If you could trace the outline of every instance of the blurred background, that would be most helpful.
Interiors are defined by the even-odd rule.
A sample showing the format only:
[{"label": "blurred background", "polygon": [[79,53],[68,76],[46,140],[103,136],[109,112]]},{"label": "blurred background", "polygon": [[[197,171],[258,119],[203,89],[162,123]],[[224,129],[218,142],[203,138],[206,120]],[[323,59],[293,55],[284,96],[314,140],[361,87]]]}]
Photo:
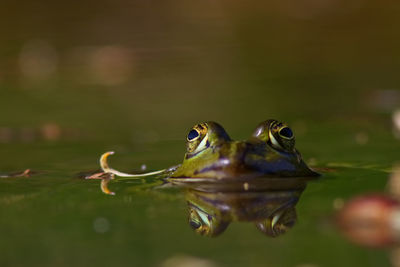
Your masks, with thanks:
[{"label": "blurred background", "polygon": [[200,3],[188,3],[184,1],[85,1],[77,3],[46,1],[4,2],[1,10],[0,85],[2,111],[1,126],[12,127],[39,127],[51,123],[64,127],[91,133],[99,137],[111,132],[118,132],[130,139],[136,130],[152,132],[160,138],[176,138],[198,121],[213,120],[220,122],[231,131],[252,127],[260,121],[271,117],[283,120],[303,120],[311,117],[319,120],[365,118],[372,114],[391,112],[399,103],[399,74],[400,56],[398,31],[400,6],[395,0],[382,4],[372,1],[305,0],[300,2],[275,1],[243,3],[239,1],[204,1]]},{"label": "blurred background", "polygon": [[[334,0],[270,1],[188,1],[178,0],[156,1],[84,0],[79,2],[3,0],[0,10],[0,146],[3,155],[0,171],[8,172],[30,168],[48,172],[43,176],[21,181],[3,181],[0,202],[3,207],[0,223],[3,227],[2,262],[6,265],[83,265],[100,253],[106,253],[107,244],[114,244],[111,250],[120,257],[109,260],[122,265],[128,262],[148,265],[167,264],[167,257],[183,254],[208,258],[212,247],[212,264],[227,266],[252,262],[253,266],[265,266],[263,246],[275,251],[271,266],[338,266],[329,256],[331,251],[321,249],[319,259],[314,259],[309,251],[315,250],[315,241],[323,242],[337,254],[349,259],[348,266],[381,266],[390,262],[383,251],[368,257],[366,251],[348,244],[323,222],[318,229],[324,233],[307,242],[307,236],[316,234],[313,219],[329,216],[337,203],[357,193],[383,190],[390,170],[399,161],[400,113],[400,15],[399,1]],[[71,179],[76,172],[99,168],[96,161],[102,152],[113,149],[121,155],[113,161],[122,169],[137,168],[145,162],[153,170],[181,162],[186,132],[197,122],[212,120],[221,123],[233,139],[246,139],[258,123],[270,118],[286,121],[294,128],[299,149],[310,166],[332,170],[326,173],[328,184],[318,183],[303,196],[306,204],[299,207],[304,213],[302,231],[279,241],[279,250],[274,242],[254,233],[255,241],[247,241],[238,247],[225,249],[236,237],[228,235],[218,241],[200,240],[187,228],[180,244],[164,250],[161,244],[180,234],[180,224],[162,228],[150,228],[155,236],[136,242],[128,239],[129,234],[138,234],[131,222],[142,220],[141,227],[156,224],[154,199],[149,195],[140,205],[152,215],[135,214],[120,216],[126,212],[128,201],[125,194],[112,200],[100,194],[97,182],[85,183]],[[120,227],[117,236],[110,230],[109,236],[99,238],[90,225],[98,219],[107,218],[106,222]],[[157,202],[165,219],[168,211],[180,218],[184,226],[184,200],[179,197],[177,211],[163,197]],[[17,251],[28,249],[40,238],[46,239],[45,245],[37,247],[25,260],[19,261]],[[299,246],[305,247],[290,259],[277,258]],[[54,214],[54,230],[47,230],[45,214]],[[199,255],[186,247],[188,243],[194,246],[200,242]],[[147,243],[140,255],[128,253]],[[115,207],[111,213],[104,212],[104,206]],[[82,228],[81,221],[88,221],[89,228]],[[31,226],[22,224],[27,220],[34,220]],[[81,201],[89,201],[84,208],[80,206]],[[77,258],[71,259],[65,255],[73,253]],[[97,259],[99,265],[110,262]],[[58,205],[53,204],[55,191]],[[152,254],[142,254],[152,248]],[[236,259],[228,258],[236,252]],[[244,237],[254,235],[243,232]],[[48,255],[43,259],[36,255]]]}]

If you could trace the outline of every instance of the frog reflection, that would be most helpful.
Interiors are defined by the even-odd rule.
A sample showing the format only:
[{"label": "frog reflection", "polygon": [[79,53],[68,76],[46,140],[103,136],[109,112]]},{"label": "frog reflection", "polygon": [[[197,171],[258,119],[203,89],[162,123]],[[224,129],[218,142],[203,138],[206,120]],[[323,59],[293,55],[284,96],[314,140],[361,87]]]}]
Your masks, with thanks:
[{"label": "frog reflection", "polygon": [[[244,189],[224,192],[223,191],[209,192],[188,187],[185,191],[185,197],[188,203],[189,215],[189,224],[194,231],[201,235],[212,237],[216,237],[225,231],[231,222],[235,221],[248,222],[255,224],[256,228],[266,235],[272,237],[276,237],[287,232],[291,228],[295,225],[297,217],[295,207],[305,186],[305,180],[294,179],[289,186],[273,181],[275,185],[274,189],[272,183],[264,183],[260,185],[253,184],[253,187],[258,189],[253,191]],[[282,186],[281,190],[278,186]]]},{"label": "frog reflection", "polygon": [[[110,174],[112,179],[114,175],[125,177],[141,178],[146,176],[157,175],[163,175],[163,179],[174,178],[201,178],[230,181],[231,180],[251,180],[255,178],[262,177],[266,178],[277,177],[287,178],[294,177],[315,177],[319,175],[308,167],[303,160],[299,152],[295,147],[295,138],[291,129],[284,123],[274,120],[266,120],[258,125],[249,139],[242,141],[236,141],[232,140],[222,126],[215,122],[206,122],[195,125],[188,133],[186,139],[187,150],[182,164],[167,169],[141,174],[129,174],[120,172],[109,167],[107,162],[107,158],[112,152],[104,153],[100,160],[101,166],[104,172]],[[102,186],[103,193],[111,194],[107,187],[108,181],[103,179]]]}]

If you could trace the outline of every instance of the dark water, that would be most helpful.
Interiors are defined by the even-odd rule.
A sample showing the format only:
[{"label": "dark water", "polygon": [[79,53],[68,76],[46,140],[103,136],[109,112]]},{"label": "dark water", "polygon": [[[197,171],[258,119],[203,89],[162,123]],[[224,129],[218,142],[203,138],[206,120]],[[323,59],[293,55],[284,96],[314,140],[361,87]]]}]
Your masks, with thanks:
[{"label": "dark water", "polygon": [[[332,219],[339,204],[357,194],[384,190],[392,169],[399,161],[400,141],[395,135],[392,115],[400,108],[398,30],[398,4],[381,5],[367,1],[348,2],[329,1],[321,2],[305,1],[290,5],[277,2],[247,4],[223,1],[190,4],[183,1],[147,2],[100,1],[94,5],[88,1],[64,4],[46,1],[18,4],[7,1],[0,11],[1,24],[0,69],[0,172],[5,173],[30,169],[40,172],[29,178],[0,178],[0,266],[7,266],[110,266],[178,266],[176,261],[200,262],[206,266],[387,266],[391,264],[388,250],[372,250],[353,245],[338,233]],[[105,151],[113,150],[118,153],[110,159],[114,167],[125,171],[138,170],[143,163],[150,169],[158,169],[180,163],[185,151],[185,135],[193,124],[211,119],[222,124],[233,139],[246,139],[259,122],[269,117],[289,122],[296,136],[297,147],[310,165],[321,170],[323,178],[309,183],[297,204],[298,222],[288,233],[276,238],[266,237],[250,223],[235,222],[219,237],[209,238],[196,235],[188,226],[186,201],[179,189],[151,189],[141,180],[114,181],[110,185],[116,196],[107,196],[100,192],[99,181],[79,179],[76,173],[99,169],[98,158]]]}]

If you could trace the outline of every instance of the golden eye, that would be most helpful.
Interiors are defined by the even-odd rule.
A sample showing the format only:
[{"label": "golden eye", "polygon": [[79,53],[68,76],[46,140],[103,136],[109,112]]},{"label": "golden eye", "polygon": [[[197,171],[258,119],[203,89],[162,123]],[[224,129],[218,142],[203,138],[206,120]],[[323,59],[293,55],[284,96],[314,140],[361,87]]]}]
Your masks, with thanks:
[{"label": "golden eye", "polygon": [[187,142],[186,144],[188,153],[196,153],[202,150],[206,147],[208,138],[207,139],[206,131],[207,129],[203,127],[199,124],[192,128],[187,135]]},{"label": "golden eye", "polygon": [[292,130],[288,127],[284,127],[279,130],[279,135],[284,138],[288,139],[292,139],[294,135],[293,134]]},{"label": "golden eye", "polygon": [[200,134],[197,130],[193,129],[188,133],[187,140],[189,141],[193,141],[197,139],[198,137],[199,139]]},{"label": "golden eye", "polygon": [[282,123],[276,123],[278,124],[272,126],[270,131],[269,132],[269,141],[272,146],[278,149],[281,149],[291,151],[294,149],[295,141],[294,133],[293,132],[289,127]]}]

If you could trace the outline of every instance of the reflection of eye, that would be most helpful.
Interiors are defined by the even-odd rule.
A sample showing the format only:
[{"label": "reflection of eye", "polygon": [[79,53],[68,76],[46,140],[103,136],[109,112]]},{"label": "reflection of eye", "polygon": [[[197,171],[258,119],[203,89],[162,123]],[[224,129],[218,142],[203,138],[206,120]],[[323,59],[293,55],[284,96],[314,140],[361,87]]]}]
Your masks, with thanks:
[{"label": "reflection of eye", "polygon": [[189,220],[189,224],[192,229],[196,231],[202,230],[201,229],[204,223],[203,222],[200,215],[198,211],[197,212],[195,207],[191,208],[190,207]]},{"label": "reflection of eye", "polygon": [[279,132],[280,136],[285,137],[283,138],[287,138],[289,139],[293,137],[293,133],[291,129],[289,127],[286,127],[282,128]]},{"label": "reflection of eye", "polygon": [[196,139],[200,136],[198,131],[194,129],[192,129],[188,134],[187,139],[189,140],[187,141],[192,141]]},{"label": "reflection of eye", "polygon": [[197,229],[201,227],[201,223],[199,221],[191,220],[189,221],[191,222],[189,222],[192,229],[196,230]]}]

